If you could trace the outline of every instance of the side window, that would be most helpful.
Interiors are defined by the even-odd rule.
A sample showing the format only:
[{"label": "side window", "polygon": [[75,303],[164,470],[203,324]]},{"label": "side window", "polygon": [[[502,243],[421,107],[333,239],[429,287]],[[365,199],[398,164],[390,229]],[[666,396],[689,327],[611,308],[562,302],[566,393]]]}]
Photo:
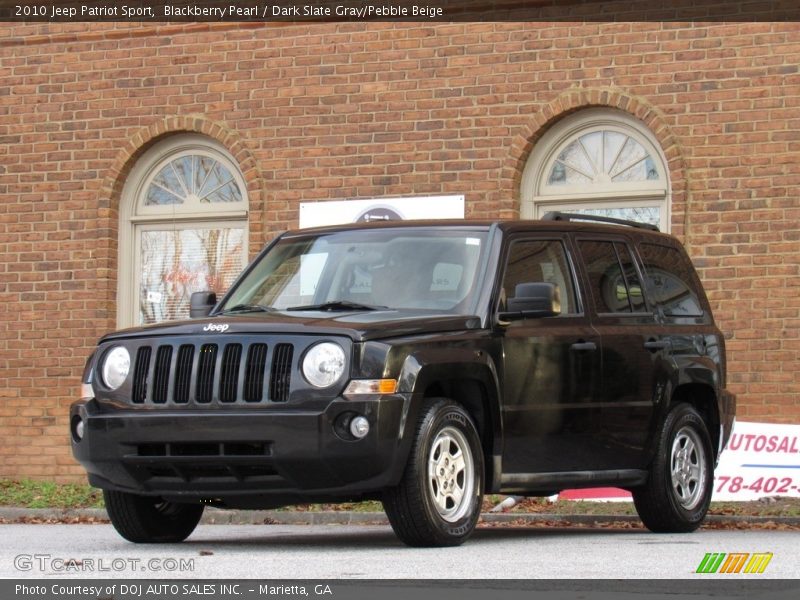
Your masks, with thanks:
[{"label": "side window", "polygon": [[550,240],[514,241],[511,246],[503,281],[503,288],[506,298],[514,298],[517,286],[524,283],[552,283],[556,285],[560,295],[562,314],[574,314],[578,312],[574,285],[563,245],[560,241]]},{"label": "side window", "polygon": [[630,304],[633,312],[645,312],[647,309],[645,301],[645,297],[642,284],[629,250],[626,244],[615,242],[614,246],[617,251],[625,278],[627,285],[627,291]]},{"label": "side window", "polygon": [[700,285],[696,274],[686,258],[679,250],[673,247],[644,243],[639,248],[644,265],[647,280],[655,302],[661,307],[664,315],[670,317],[694,317],[703,315],[703,311],[698,290]]},{"label": "side window", "polygon": [[579,246],[589,278],[595,309],[598,314],[642,312],[646,310],[641,284],[629,252],[624,244],[607,241],[580,241]]}]

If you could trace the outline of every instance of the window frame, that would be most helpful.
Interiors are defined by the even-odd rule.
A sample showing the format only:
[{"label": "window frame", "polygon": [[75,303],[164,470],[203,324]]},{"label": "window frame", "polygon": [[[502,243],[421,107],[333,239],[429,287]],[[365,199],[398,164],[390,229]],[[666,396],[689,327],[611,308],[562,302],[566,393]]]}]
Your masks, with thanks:
[{"label": "window frame", "polygon": [[[642,122],[621,110],[608,108],[587,108],[563,119],[547,131],[536,144],[524,168],[520,188],[522,218],[541,219],[545,213],[552,211],[573,212],[586,209],[659,208],[659,228],[668,233],[671,228],[671,187],[666,158],[660,145],[654,135]],[[546,184],[552,167],[559,155],[568,145],[581,136],[596,131],[616,131],[632,138],[642,146],[652,159],[659,174],[659,180],[605,184],[587,184],[566,186]]]},{"label": "window frame", "polygon": [[[123,196],[128,213],[128,217],[136,222],[144,222],[150,220],[179,219],[184,220],[213,216],[214,219],[239,218],[246,217],[248,213],[247,188],[240,170],[227,150],[217,141],[198,134],[185,134],[170,137],[153,145],[137,162],[127,179]],[[242,201],[229,203],[203,203],[191,198],[189,203],[184,204],[144,205],[144,196],[150,184],[163,167],[180,157],[193,154],[207,156],[219,162],[229,170],[242,195]]]},{"label": "window frame", "polygon": [[[214,225],[221,228],[241,228],[243,232],[242,253],[242,269],[247,266],[249,241],[249,203],[248,192],[241,170],[228,150],[218,141],[200,134],[182,134],[171,136],[154,144],[143,153],[133,166],[122,189],[119,213],[117,304],[117,326],[121,328],[139,326],[139,287],[141,280],[140,232],[159,228],[170,229],[209,228]],[[187,205],[177,204],[146,206],[144,200],[149,184],[162,167],[172,160],[187,154],[200,154],[210,156],[224,165],[232,174],[242,196],[242,201],[233,203],[207,203],[194,202]]]},{"label": "window frame", "polygon": [[[645,281],[643,274],[643,269],[636,245],[624,236],[611,235],[607,236],[600,236],[588,234],[574,235],[575,249],[585,285],[587,295],[590,299],[590,313],[595,319],[610,320],[621,318],[628,322],[632,319],[640,319],[645,318],[649,320],[655,319],[657,315],[650,297],[648,285]],[[612,247],[626,287],[629,303],[632,310],[628,312],[598,312],[595,296],[595,291],[581,247],[581,242],[593,242],[610,243]],[[621,244],[626,248],[641,284],[645,310],[633,311],[633,307],[630,301],[630,295],[628,279],[623,268],[616,244]]]},{"label": "window frame", "polygon": [[540,321],[547,322],[561,321],[565,319],[585,319],[587,315],[580,277],[573,255],[574,251],[572,247],[570,237],[565,233],[544,233],[540,234],[520,232],[513,234],[506,240],[500,260],[501,268],[498,273],[495,295],[496,300],[493,312],[496,320],[498,314],[502,311],[501,298],[508,266],[508,260],[513,244],[521,242],[558,242],[562,247],[573,287],[575,306],[575,312],[548,317],[527,317],[513,321],[512,324],[518,322]]}]

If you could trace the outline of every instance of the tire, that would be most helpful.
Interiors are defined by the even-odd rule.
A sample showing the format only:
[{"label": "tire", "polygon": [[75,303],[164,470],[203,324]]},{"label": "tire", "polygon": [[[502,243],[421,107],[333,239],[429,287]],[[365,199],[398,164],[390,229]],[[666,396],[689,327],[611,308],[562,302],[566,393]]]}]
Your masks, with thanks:
[{"label": "tire", "polygon": [[705,518],[710,503],[713,484],[713,464],[711,440],[705,423],[696,410],[688,404],[682,403],[675,406],[668,414],[661,431],[656,455],[650,469],[647,483],[642,487],[632,490],[635,507],[645,526],[653,532],[662,533],[686,533],[696,530]]},{"label": "tire", "polygon": [[141,496],[123,492],[104,490],[103,493],[107,512],[114,527],[123,538],[134,543],[174,543],[183,541],[193,532],[200,520],[204,508],[203,504],[184,504],[168,502],[156,497]]},{"label": "tire", "polygon": [[479,437],[471,417],[461,406],[447,399],[426,399],[421,412],[407,466],[399,485],[386,491],[383,498],[384,509],[397,536],[409,546],[422,547],[456,546],[462,544],[472,533],[479,519],[483,495],[484,475],[483,455]]}]

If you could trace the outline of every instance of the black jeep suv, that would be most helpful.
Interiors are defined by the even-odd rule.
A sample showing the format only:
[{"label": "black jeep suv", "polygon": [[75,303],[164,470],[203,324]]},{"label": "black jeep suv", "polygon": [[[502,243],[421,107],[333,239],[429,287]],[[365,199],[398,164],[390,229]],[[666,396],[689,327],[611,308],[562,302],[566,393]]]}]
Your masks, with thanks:
[{"label": "black jeep suv", "polygon": [[82,399],[71,407],[72,449],[94,485],[103,489],[110,520],[124,538],[136,542],[183,541],[195,529],[205,505],[238,508],[270,508],[293,503],[381,499],[396,534],[410,546],[457,545],[470,535],[478,520],[484,492],[547,496],[566,488],[613,486],[629,489],[645,526],[660,533],[696,530],[708,510],[716,462],[734,426],[735,398],[725,390],[725,345],[691,262],[678,241],[652,227],[613,219],[551,213],[542,221],[394,222],[303,230],[281,235],[254,260],[219,303],[211,292],[192,295],[192,320],[124,330],[105,336],[86,365]]}]

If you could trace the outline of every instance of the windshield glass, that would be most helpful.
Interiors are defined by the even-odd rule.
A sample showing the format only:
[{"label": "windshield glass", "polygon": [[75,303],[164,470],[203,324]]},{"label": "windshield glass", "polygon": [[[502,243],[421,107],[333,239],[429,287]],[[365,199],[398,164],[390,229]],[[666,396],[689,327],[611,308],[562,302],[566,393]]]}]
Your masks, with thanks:
[{"label": "windshield glass", "polygon": [[254,267],[233,291],[223,306],[223,310],[245,307],[265,307],[277,310],[321,310],[430,309],[467,314],[471,309],[481,256],[486,247],[486,231],[410,228],[382,228],[370,230],[357,230],[285,239],[278,242]]}]

